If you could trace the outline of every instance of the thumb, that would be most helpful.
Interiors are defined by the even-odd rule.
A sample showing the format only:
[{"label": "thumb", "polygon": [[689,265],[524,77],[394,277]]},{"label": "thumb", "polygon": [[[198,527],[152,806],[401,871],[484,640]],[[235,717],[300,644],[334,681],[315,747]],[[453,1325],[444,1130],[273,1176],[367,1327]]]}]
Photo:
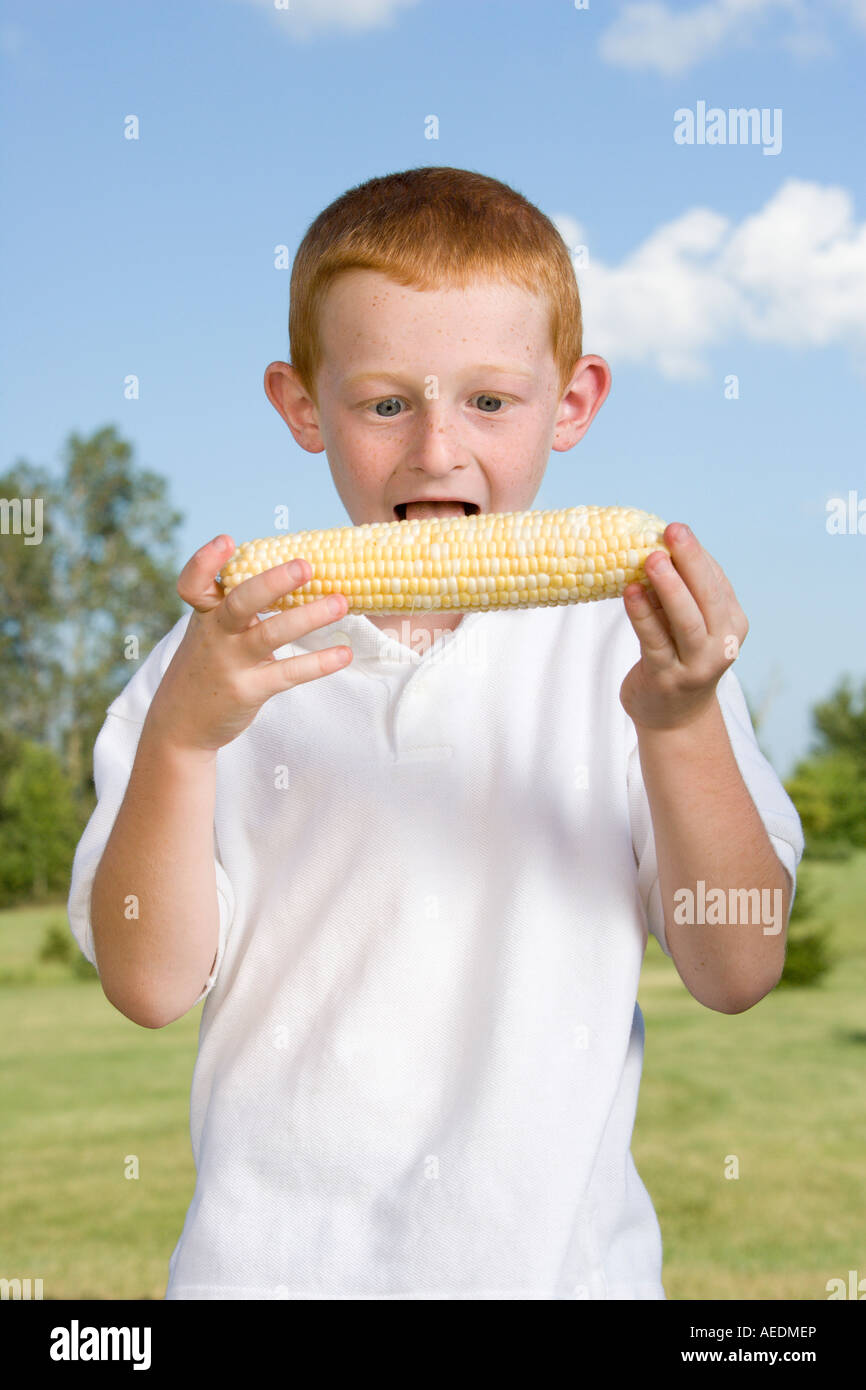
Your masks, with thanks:
[{"label": "thumb", "polygon": [[236,548],[231,535],[221,534],[193,554],[182,570],[178,579],[177,590],[180,597],[198,612],[208,612],[223,601],[224,593],[214,577],[222,565],[230,559]]}]

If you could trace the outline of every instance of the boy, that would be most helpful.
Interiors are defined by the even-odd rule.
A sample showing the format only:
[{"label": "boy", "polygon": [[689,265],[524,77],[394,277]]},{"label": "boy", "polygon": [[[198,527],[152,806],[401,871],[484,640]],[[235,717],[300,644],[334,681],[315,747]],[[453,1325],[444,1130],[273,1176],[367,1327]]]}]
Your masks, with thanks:
[{"label": "boy", "polygon": [[[250,578],[225,598],[213,579],[235,543],[219,536],[186,563],[177,588],[192,610],[161,641],[111,706],[93,752],[98,803],[76,853],[69,903],[71,928],[113,1005],[144,1027],[163,1027],[205,998],[190,1103],[197,1188],[170,1263],[166,1298],[663,1299],[659,1222],[629,1153],[644,1045],[636,991],[650,929],[697,1000],[727,1014],[748,1009],[778,983],[802,837],[796,811],[757,746],[732,662],[748,624],[722,571],[683,527],[668,526],[673,567],[659,550],[646,563],[654,595],[546,609],[394,617],[350,615],[341,595],[262,619],[272,600],[311,578],[303,561]],[[309,227],[292,268],[290,327],[292,362],[269,365],[265,391],[305,450],[326,453],[338,492],[354,524],[453,510],[508,511],[531,507],[551,449],[569,450],[583,435],[610,389],[608,364],[581,352],[580,304],[569,253],[552,223],[512,188],[474,172],[434,166],[370,180],[340,197]],[[776,916],[724,927],[675,919],[675,893],[758,889]],[[652,506],[652,498],[624,499],[594,483],[591,501]]]}]

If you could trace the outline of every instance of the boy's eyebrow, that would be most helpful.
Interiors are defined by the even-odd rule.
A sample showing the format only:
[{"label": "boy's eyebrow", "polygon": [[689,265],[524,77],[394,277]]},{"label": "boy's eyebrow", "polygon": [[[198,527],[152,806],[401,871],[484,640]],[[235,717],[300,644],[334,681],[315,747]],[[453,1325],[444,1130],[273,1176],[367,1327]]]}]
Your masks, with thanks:
[{"label": "boy's eyebrow", "polygon": [[[523,367],[511,365],[483,363],[473,365],[466,369],[466,374],[477,374],[485,372],[496,372],[507,375],[517,376],[528,379],[532,379],[536,373]],[[350,387],[361,383],[366,380],[389,380],[400,384],[411,385],[410,381],[396,373],[384,371],[370,371],[354,374],[344,379],[344,385]]]}]

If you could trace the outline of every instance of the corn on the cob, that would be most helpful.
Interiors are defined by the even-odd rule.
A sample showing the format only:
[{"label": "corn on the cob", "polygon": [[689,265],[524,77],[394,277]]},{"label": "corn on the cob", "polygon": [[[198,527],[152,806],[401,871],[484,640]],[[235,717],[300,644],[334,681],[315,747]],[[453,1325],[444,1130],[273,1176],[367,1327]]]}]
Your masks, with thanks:
[{"label": "corn on the cob", "polygon": [[252,575],[295,558],[307,559],[313,571],[310,581],[274,601],[268,611],[292,608],[338,591],[347,597],[350,613],[408,613],[425,610],[463,611],[560,605],[620,596],[631,581],[649,586],[642,567],[651,551],[668,549],[661,539],[666,524],[650,512],[622,507],[579,506],[565,509],[434,517],[364,524],[253,540],[238,547],[217,577],[225,594]]}]

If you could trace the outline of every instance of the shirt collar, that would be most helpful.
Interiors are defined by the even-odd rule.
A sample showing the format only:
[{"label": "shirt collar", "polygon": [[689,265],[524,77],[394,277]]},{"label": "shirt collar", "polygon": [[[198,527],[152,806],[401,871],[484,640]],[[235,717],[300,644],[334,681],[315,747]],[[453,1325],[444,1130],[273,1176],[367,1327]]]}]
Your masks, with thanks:
[{"label": "shirt collar", "polygon": [[471,629],[492,615],[479,611],[465,612],[457,628],[439,637],[428,646],[421,646],[422,638],[417,638],[418,646],[408,646],[399,639],[400,626],[406,619],[401,613],[390,615],[389,624],[393,634],[381,629],[362,614],[348,613],[331,624],[315,629],[275,652],[275,656],[288,655],[292,648],[313,651],[340,645],[348,645],[353,651],[352,666],[374,663],[408,663],[413,666],[445,658],[447,651],[462,648]]}]

